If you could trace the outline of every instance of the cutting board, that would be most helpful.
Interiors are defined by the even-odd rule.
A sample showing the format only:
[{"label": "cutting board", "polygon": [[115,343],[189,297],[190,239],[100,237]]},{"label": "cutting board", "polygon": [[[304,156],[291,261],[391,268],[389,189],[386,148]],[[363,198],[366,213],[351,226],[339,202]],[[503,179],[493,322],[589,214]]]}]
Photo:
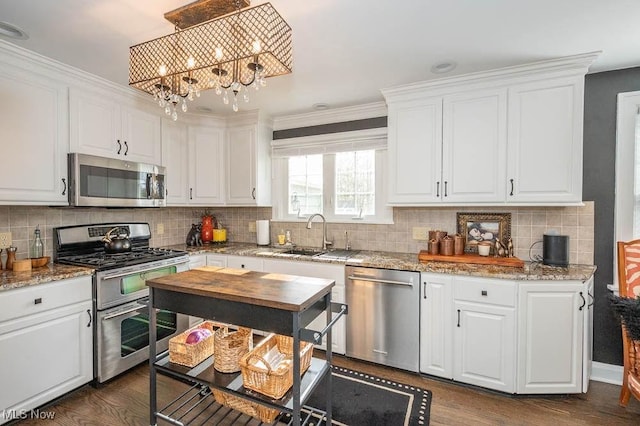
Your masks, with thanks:
[{"label": "cutting board", "polygon": [[419,262],[423,263],[436,261],[456,263],[463,263],[489,265],[523,268],[524,266],[524,261],[518,258],[514,257],[509,258],[505,257],[481,256],[477,254],[472,254],[468,253],[460,255],[437,255],[429,254],[427,251],[423,250],[419,253],[418,258]]}]

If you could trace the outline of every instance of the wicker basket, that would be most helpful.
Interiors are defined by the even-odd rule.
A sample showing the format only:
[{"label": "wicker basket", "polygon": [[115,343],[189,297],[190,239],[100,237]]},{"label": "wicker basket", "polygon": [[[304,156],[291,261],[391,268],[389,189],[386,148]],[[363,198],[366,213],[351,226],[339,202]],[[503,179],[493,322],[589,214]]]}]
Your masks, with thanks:
[{"label": "wicker basket", "polygon": [[[169,340],[169,358],[170,362],[190,367],[193,367],[214,354],[214,331],[224,325],[210,321],[206,321],[193,327],[174,337]],[[187,344],[186,341],[188,335],[197,328],[205,328],[212,331],[212,335],[195,344]]]},{"label": "wicker basket", "polygon": [[239,363],[241,357],[248,353],[253,348],[252,329],[241,327],[236,331],[229,331],[228,327],[222,327],[214,332],[214,351],[215,355],[214,362],[214,366],[215,370],[225,373],[237,372],[241,370]]},{"label": "wicker basket", "polygon": [[[270,334],[251,351],[243,357],[240,361],[244,387],[263,394],[275,399],[281,399],[293,385],[292,339],[274,334]],[[309,368],[313,352],[313,344],[308,342],[301,343],[300,357],[301,375]],[[276,369],[272,369],[268,362],[264,360],[263,356],[276,345],[279,352],[286,354],[286,359],[279,364]],[[254,365],[257,360],[262,361],[266,368]]]},{"label": "wicker basket", "polygon": [[246,414],[259,419],[261,422],[271,424],[280,413],[278,410],[271,408],[265,406],[228,393],[217,389],[211,389],[215,399],[218,403]]}]

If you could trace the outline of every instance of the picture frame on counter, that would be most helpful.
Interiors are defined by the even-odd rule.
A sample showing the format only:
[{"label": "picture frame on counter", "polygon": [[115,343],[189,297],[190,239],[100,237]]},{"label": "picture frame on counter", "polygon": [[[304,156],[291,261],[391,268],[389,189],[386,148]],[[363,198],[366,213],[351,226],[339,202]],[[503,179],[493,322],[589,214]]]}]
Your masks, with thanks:
[{"label": "picture frame on counter", "polygon": [[465,236],[465,253],[478,253],[478,243],[484,241],[488,241],[494,244],[497,238],[503,245],[511,235],[511,213],[477,213],[457,212],[457,233],[461,235]]}]

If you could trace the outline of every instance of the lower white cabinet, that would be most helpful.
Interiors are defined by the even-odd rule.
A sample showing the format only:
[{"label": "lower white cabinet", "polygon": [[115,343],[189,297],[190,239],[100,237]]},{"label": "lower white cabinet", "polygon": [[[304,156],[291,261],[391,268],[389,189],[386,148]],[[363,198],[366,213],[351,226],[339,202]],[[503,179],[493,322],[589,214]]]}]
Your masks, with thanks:
[{"label": "lower white cabinet", "polygon": [[201,254],[203,255],[190,255],[189,260],[189,269],[192,269],[204,266],[208,265],[207,264],[207,255]]},{"label": "lower white cabinet", "polygon": [[90,382],[93,378],[93,339],[91,277],[86,276],[0,292],[0,304],[3,308],[0,317],[0,375],[4,384],[0,388],[0,424],[15,418],[24,412],[38,407],[78,387]]},{"label": "lower white cabinet", "polygon": [[264,271],[263,266],[263,259],[261,258],[249,256],[242,256],[228,255],[226,267],[238,269],[245,269],[260,272]]},{"label": "lower white cabinet", "polygon": [[518,392],[543,394],[552,393],[575,393],[586,392],[591,372],[593,300],[593,279],[584,283],[580,281],[552,282],[540,281],[520,284],[520,288],[518,309],[519,313],[518,366]]},{"label": "lower white cabinet", "polygon": [[587,392],[592,366],[593,322],[593,278],[584,282],[576,280],[515,281],[429,273],[421,273],[420,352],[420,372],[508,393],[529,394],[559,394]]},{"label": "lower white cabinet", "polygon": [[454,303],[455,319],[453,349],[454,356],[453,369],[453,378],[458,381],[510,393],[515,392],[516,340],[516,325],[515,306],[516,284],[512,281],[477,278],[454,277]]},{"label": "lower white cabinet", "polygon": [[206,265],[209,266],[226,267],[227,265],[227,255],[211,254],[207,254],[206,257]]},{"label": "lower white cabinet", "polygon": [[421,273],[420,328],[420,372],[449,379],[453,379],[453,335],[452,308],[453,276],[449,275],[426,273]]}]

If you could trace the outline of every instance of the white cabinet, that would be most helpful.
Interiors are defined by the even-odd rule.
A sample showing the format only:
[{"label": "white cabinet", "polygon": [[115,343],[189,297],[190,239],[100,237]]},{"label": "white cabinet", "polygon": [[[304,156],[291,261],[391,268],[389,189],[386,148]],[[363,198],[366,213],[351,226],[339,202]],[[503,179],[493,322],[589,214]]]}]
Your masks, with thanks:
[{"label": "white cabinet", "polygon": [[453,379],[453,331],[452,312],[453,276],[440,274],[421,273],[420,335],[420,372],[449,379]]},{"label": "white cabinet", "polygon": [[189,178],[188,199],[188,205],[217,205],[224,204],[224,178],[225,174],[224,163],[224,132],[221,128],[197,125],[188,127],[188,174]]},{"label": "white cabinet", "polygon": [[583,104],[584,76],[540,81],[509,87],[509,112],[508,185],[507,202],[536,202],[559,203],[582,202],[582,176]]},{"label": "white cabinet", "polygon": [[248,256],[242,256],[228,255],[227,260],[226,266],[230,268],[241,269],[245,269],[260,272],[264,271],[263,260],[264,259],[256,257]]},{"label": "white cabinet", "polygon": [[578,281],[521,283],[520,288],[518,311],[519,315],[518,364],[518,393],[575,393],[586,392],[590,375],[592,347],[593,278],[586,283]]},{"label": "white cabinet", "polygon": [[455,320],[453,350],[454,355],[453,378],[458,381],[514,394],[516,388],[516,320],[515,309],[516,287],[514,282],[503,280],[494,280],[479,278],[454,277],[454,300]]},{"label": "white cabinet", "polygon": [[70,148],[72,152],[78,152],[87,154],[153,164],[161,164],[161,121],[159,116],[119,101],[107,92],[91,92],[72,88],[69,95],[70,109]]},{"label": "white cabinet", "polygon": [[207,265],[207,255],[201,254],[199,255],[190,255],[189,258],[189,269],[192,269],[205,266]]},{"label": "white cabinet", "polygon": [[224,170],[223,166],[224,144],[224,130],[218,127],[186,124],[162,119],[162,137],[163,163],[166,168],[166,191],[167,205],[172,206],[201,205],[219,205],[224,203]]},{"label": "white cabinet", "polygon": [[[91,276],[86,276],[0,292],[0,306],[4,307],[0,315],[0,375],[5,386],[0,387],[0,413],[14,413],[19,414],[20,410],[31,410],[91,381],[93,377],[93,358]],[[0,416],[0,423],[4,423],[9,418]]]},{"label": "white cabinet", "polygon": [[5,107],[0,115],[0,127],[2,131],[4,159],[0,168],[0,204],[68,205],[67,178],[68,121],[67,87],[47,77],[16,69],[4,62],[0,67],[0,91]]},{"label": "white cabinet", "polygon": [[[240,205],[271,206],[271,149],[270,145],[272,129],[259,121],[259,117],[252,114],[250,120],[255,123],[240,125],[232,123],[227,129],[226,171],[227,169],[226,202],[230,205]],[[245,116],[243,120],[250,118]]]},{"label": "white cabinet", "polygon": [[[291,261],[264,259],[264,272],[270,272],[318,278],[331,279],[335,281],[335,285],[332,290],[332,302],[345,303],[345,271],[343,265],[329,264],[314,262]],[[345,354],[346,350],[346,319],[343,317],[332,327],[332,352],[340,354]],[[320,331],[326,326],[326,316],[323,313],[305,328]],[[321,345],[317,345],[317,347],[324,350],[326,347],[326,335]]]},{"label": "white cabinet", "polygon": [[162,153],[163,165],[166,169],[165,184],[167,205],[184,205],[188,204],[189,196],[189,176],[188,172],[189,168],[189,154],[187,134],[187,125],[181,122],[175,122],[169,119],[162,118]]},{"label": "white cabinet", "polygon": [[389,205],[430,205],[436,203],[493,205],[526,204],[570,205],[580,203],[582,194],[582,140],[584,76],[598,54],[585,54],[542,62],[389,88],[382,91],[388,106]]},{"label": "white cabinet", "polygon": [[429,204],[439,202],[451,203],[462,202],[500,202],[504,200],[504,188],[506,145],[506,90],[493,89],[467,92],[454,95],[392,103],[389,107],[389,134],[388,139],[391,175],[389,203],[394,204]]}]

